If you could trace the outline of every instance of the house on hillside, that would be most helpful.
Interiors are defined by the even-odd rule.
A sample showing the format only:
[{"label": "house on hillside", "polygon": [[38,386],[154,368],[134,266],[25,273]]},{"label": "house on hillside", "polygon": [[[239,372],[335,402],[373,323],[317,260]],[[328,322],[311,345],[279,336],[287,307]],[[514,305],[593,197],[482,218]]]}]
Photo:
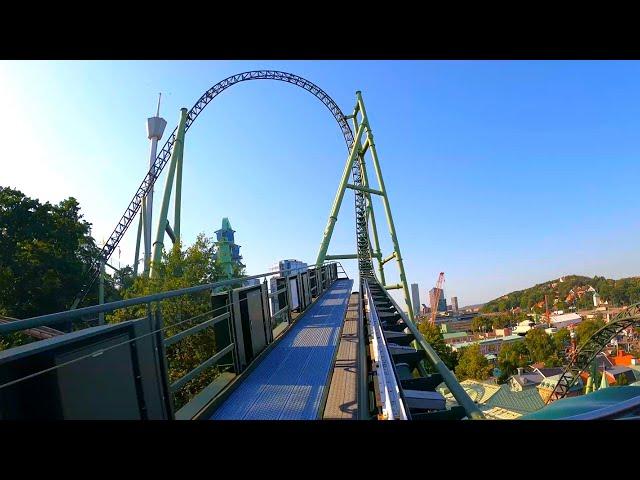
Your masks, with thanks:
[{"label": "house on hillside", "polygon": [[[561,377],[561,373],[544,378],[536,388],[541,401],[546,402],[554,390]],[[571,397],[581,395],[583,394],[584,384],[582,379],[580,376],[566,394],[566,397]]]},{"label": "house on hillside", "polygon": [[511,376],[508,381],[509,386],[512,391],[522,391],[529,388],[535,388],[544,380],[549,377],[562,373],[563,369],[559,367],[557,368],[532,368],[526,372],[521,368],[518,369],[518,373]]},{"label": "house on hillside", "polygon": [[522,391],[511,391],[509,384],[502,384],[499,389],[484,405],[481,410],[488,419],[515,419],[523,415],[534,412],[542,408],[545,405],[536,389],[526,389]]}]

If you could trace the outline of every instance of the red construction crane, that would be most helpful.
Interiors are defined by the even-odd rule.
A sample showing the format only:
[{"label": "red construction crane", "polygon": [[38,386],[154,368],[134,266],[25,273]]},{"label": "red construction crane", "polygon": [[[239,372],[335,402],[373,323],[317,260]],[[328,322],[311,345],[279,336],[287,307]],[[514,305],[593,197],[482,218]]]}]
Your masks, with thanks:
[{"label": "red construction crane", "polygon": [[442,291],[442,286],[444,282],[444,272],[440,272],[435,288],[435,295],[431,299],[431,314],[430,323],[435,325],[435,320],[436,318],[440,295]]}]

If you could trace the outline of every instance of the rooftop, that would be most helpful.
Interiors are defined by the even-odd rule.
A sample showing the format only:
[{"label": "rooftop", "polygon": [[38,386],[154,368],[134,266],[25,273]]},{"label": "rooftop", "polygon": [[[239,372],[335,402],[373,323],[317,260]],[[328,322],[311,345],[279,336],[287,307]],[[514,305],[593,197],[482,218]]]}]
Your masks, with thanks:
[{"label": "rooftop", "polygon": [[536,385],[540,383],[545,377],[538,373],[525,373],[527,374],[516,375],[512,375],[512,377],[516,382],[522,386]]},{"label": "rooftop", "polygon": [[542,408],[545,405],[537,389],[528,389],[517,392],[511,391],[508,384],[502,384],[497,392],[486,402],[486,407],[491,408],[497,407],[521,414],[532,413]]},{"label": "rooftop", "polygon": [[556,323],[570,321],[582,321],[582,317],[579,315],[575,313],[566,313],[568,314],[555,315],[551,315],[550,319],[552,323]]}]

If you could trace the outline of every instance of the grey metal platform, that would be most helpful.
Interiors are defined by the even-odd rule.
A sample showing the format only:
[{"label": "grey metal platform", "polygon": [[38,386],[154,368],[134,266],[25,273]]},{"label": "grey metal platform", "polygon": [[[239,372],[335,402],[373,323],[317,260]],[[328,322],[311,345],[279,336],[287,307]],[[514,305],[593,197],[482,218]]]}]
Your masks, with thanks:
[{"label": "grey metal platform", "polygon": [[326,393],[341,330],[354,280],[340,279],[335,282],[299,319],[278,343],[217,409],[211,417],[212,420],[313,420],[321,417],[322,400]]}]

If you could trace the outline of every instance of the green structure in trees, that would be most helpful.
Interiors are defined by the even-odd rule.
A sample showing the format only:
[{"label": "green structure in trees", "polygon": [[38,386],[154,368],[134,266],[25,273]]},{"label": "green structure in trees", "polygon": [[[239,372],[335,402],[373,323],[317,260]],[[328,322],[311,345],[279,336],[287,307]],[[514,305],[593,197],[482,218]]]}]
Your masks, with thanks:
[{"label": "green structure in trees", "polygon": [[228,278],[232,278],[236,275],[238,271],[246,266],[241,262],[242,258],[239,252],[240,246],[235,243],[234,235],[235,231],[231,227],[229,219],[226,216],[222,221],[222,228],[216,231],[217,241],[215,242],[216,250],[214,254],[214,260],[222,266],[224,277]]}]

